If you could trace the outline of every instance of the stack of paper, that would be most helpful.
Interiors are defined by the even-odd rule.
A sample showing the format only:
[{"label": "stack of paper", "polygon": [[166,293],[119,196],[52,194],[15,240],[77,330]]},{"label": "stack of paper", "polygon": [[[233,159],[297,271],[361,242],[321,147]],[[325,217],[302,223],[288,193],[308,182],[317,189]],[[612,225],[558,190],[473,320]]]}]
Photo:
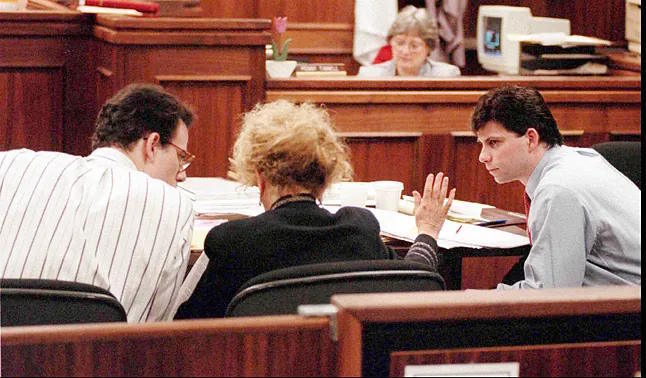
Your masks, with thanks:
[{"label": "stack of paper", "polygon": [[236,182],[220,178],[204,177],[191,177],[177,186],[181,188],[194,200],[194,208],[197,215],[232,213],[242,214],[250,216],[257,215],[263,212],[264,208],[260,205],[259,192],[258,187],[248,187]]}]

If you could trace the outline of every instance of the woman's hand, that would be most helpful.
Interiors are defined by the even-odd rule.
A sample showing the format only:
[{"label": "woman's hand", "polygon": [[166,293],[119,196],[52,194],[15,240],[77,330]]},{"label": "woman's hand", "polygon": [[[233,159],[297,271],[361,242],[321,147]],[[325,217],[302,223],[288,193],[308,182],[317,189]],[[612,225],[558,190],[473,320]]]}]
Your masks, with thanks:
[{"label": "woman's hand", "polygon": [[423,197],[417,191],[413,191],[414,201],[414,214],[419,234],[420,232],[431,236],[437,241],[439,233],[446,218],[450,207],[455,196],[455,187],[450,191],[447,199],[448,183],[449,179],[440,172],[434,177],[433,173],[428,175],[425,183]]}]

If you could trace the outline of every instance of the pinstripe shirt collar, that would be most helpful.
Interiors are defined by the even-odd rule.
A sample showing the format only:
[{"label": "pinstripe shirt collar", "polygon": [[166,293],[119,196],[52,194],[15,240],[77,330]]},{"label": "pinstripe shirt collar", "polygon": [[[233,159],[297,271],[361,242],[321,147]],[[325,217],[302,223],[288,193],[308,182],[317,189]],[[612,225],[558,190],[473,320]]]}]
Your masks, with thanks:
[{"label": "pinstripe shirt collar", "polygon": [[97,163],[108,166],[117,166],[134,170],[138,170],[137,169],[133,161],[125,154],[119,150],[115,148],[109,147],[102,147],[93,151],[86,159],[89,162]]}]

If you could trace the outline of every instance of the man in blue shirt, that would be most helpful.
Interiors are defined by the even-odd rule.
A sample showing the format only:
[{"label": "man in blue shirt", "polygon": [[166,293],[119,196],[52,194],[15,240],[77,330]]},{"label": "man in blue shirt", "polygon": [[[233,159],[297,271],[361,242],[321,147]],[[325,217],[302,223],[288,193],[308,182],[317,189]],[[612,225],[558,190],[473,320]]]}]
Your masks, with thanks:
[{"label": "man in blue shirt", "polygon": [[497,289],[568,287],[612,285],[641,285],[641,193],[637,186],[603,159],[595,150],[562,146],[562,137],[551,113],[537,90],[513,86],[491,90],[479,99],[471,119],[472,128],[482,146],[479,158],[497,183],[520,181],[525,187],[525,203],[528,210],[528,235],[532,245],[524,265],[525,278],[511,285],[499,284]]}]

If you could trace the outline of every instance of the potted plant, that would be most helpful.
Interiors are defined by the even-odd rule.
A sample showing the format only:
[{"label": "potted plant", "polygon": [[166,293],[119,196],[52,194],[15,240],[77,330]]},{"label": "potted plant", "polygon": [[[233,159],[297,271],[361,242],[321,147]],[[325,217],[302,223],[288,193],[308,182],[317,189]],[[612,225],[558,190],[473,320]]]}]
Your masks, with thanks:
[{"label": "potted plant", "polygon": [[285,33],[287,26],[287,17],[274,17],[272,24],[272,42],[271,46],[272,56],[272,60],[266,60],[266,70],[270,78],[283,78],[290,77],[296,66],[297,61],[291,60],[287,60],[288,50],[291,39],[290,37],[283,41],[283,34]]}]

